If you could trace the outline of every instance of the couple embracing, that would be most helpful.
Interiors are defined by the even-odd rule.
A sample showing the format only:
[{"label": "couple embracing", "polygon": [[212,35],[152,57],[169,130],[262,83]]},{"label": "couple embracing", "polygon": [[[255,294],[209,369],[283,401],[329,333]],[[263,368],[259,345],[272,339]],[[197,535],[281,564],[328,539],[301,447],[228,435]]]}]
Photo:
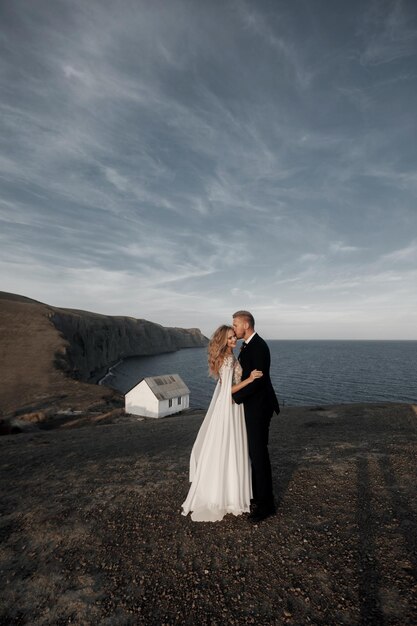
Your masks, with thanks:
[{"label": "couple embracing", "polygon": [[[256,524],[275,513],[271,468],[268,449],[268,440],[270,420],[274,412],[279,413],[279,405],[270,378],[270,353],[267,344],[255,331],[255,323],[252,314],[247,311],[238,311],[233,316],[233,326],[220,326],[212,336],[208,349],[209,372],[218,380],[211,402],[192,449],[190,461],[190,489],[182,508],[183,515],[191,514],[192,521],[220,521],[228,512],[237,515],[251,511],[249,519]],[[238,359],[233,354],[237,339],[244,339]]]}]

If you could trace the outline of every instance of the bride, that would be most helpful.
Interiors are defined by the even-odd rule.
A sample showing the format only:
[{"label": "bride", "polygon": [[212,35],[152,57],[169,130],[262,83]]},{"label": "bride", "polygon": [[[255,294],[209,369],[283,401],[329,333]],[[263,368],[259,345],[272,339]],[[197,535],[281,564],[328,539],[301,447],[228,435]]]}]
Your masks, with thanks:
[{"label": "bride", "polygon": [[228,513],[239,515],[250,510],[250,500],[252,495],[251,472],[243,405],[233,403],[232,394],[261,377],[263,372],[254,369],[246,380],[241,381],[242,369],[233,352],[237,340],[234,330],[230,326],[222,325],[214,333],[209,343],[208,350],[209,371],[218,381],[206,415],[199,431],[191,452],[189,476],[191,484],[188,495],[182,506],[182,514],[186,515],[191,511],[191,520],[196,521],[219,521]]}]

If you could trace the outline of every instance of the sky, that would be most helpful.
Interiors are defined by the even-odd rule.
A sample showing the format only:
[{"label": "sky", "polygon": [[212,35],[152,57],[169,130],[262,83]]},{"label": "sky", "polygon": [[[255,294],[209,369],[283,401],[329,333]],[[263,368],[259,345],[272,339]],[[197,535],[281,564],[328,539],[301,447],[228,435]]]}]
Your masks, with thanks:
[{"label": "sky", "polygon": [[417,339],[417,3],[413,0],[117,0],[0,0],[0,288],[57,306],[146,319],[168,326],[198,327],[208,336],[240,308],[253,312],[259,334],[270,339]]}]

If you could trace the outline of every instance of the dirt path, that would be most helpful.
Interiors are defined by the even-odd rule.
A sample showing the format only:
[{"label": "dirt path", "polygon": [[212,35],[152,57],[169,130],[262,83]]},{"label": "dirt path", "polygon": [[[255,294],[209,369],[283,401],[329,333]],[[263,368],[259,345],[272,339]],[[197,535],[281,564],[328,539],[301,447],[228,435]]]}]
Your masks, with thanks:
[{"label": "dirt path", "polygon": [[245,516],[227,518],[221,523],[197,524],[180,515],[180,506],[188,490],[188,458],[202,415],[178,416],[159,421],[144,421],[7,436],[0,439],[1,500],[0,545],[0,624],[106,624],[223,624],[360,625],[364,624],[405,626],[417,623],[417,518],[416,485],[417,415],[414,407],[403,405],[348,405],[323,409],[289,408],[271,423],[271,449],[278,515],[254,527]]}]

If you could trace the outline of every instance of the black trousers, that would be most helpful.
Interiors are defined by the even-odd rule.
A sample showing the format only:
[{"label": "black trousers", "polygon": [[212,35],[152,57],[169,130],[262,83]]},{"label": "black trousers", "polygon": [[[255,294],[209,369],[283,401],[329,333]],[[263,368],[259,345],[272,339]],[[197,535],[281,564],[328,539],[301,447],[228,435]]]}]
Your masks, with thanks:
[{"label": "black trousers", "polygon": [[269,509],[274,503],[271,467],[268,448],[269,432],[270,423],[272,416],[272,412],[268,415],[262,415],[261,417],[245,416],[248,440],[249,453],[252,466],[252,477],[253,497],[259,508]]}]

